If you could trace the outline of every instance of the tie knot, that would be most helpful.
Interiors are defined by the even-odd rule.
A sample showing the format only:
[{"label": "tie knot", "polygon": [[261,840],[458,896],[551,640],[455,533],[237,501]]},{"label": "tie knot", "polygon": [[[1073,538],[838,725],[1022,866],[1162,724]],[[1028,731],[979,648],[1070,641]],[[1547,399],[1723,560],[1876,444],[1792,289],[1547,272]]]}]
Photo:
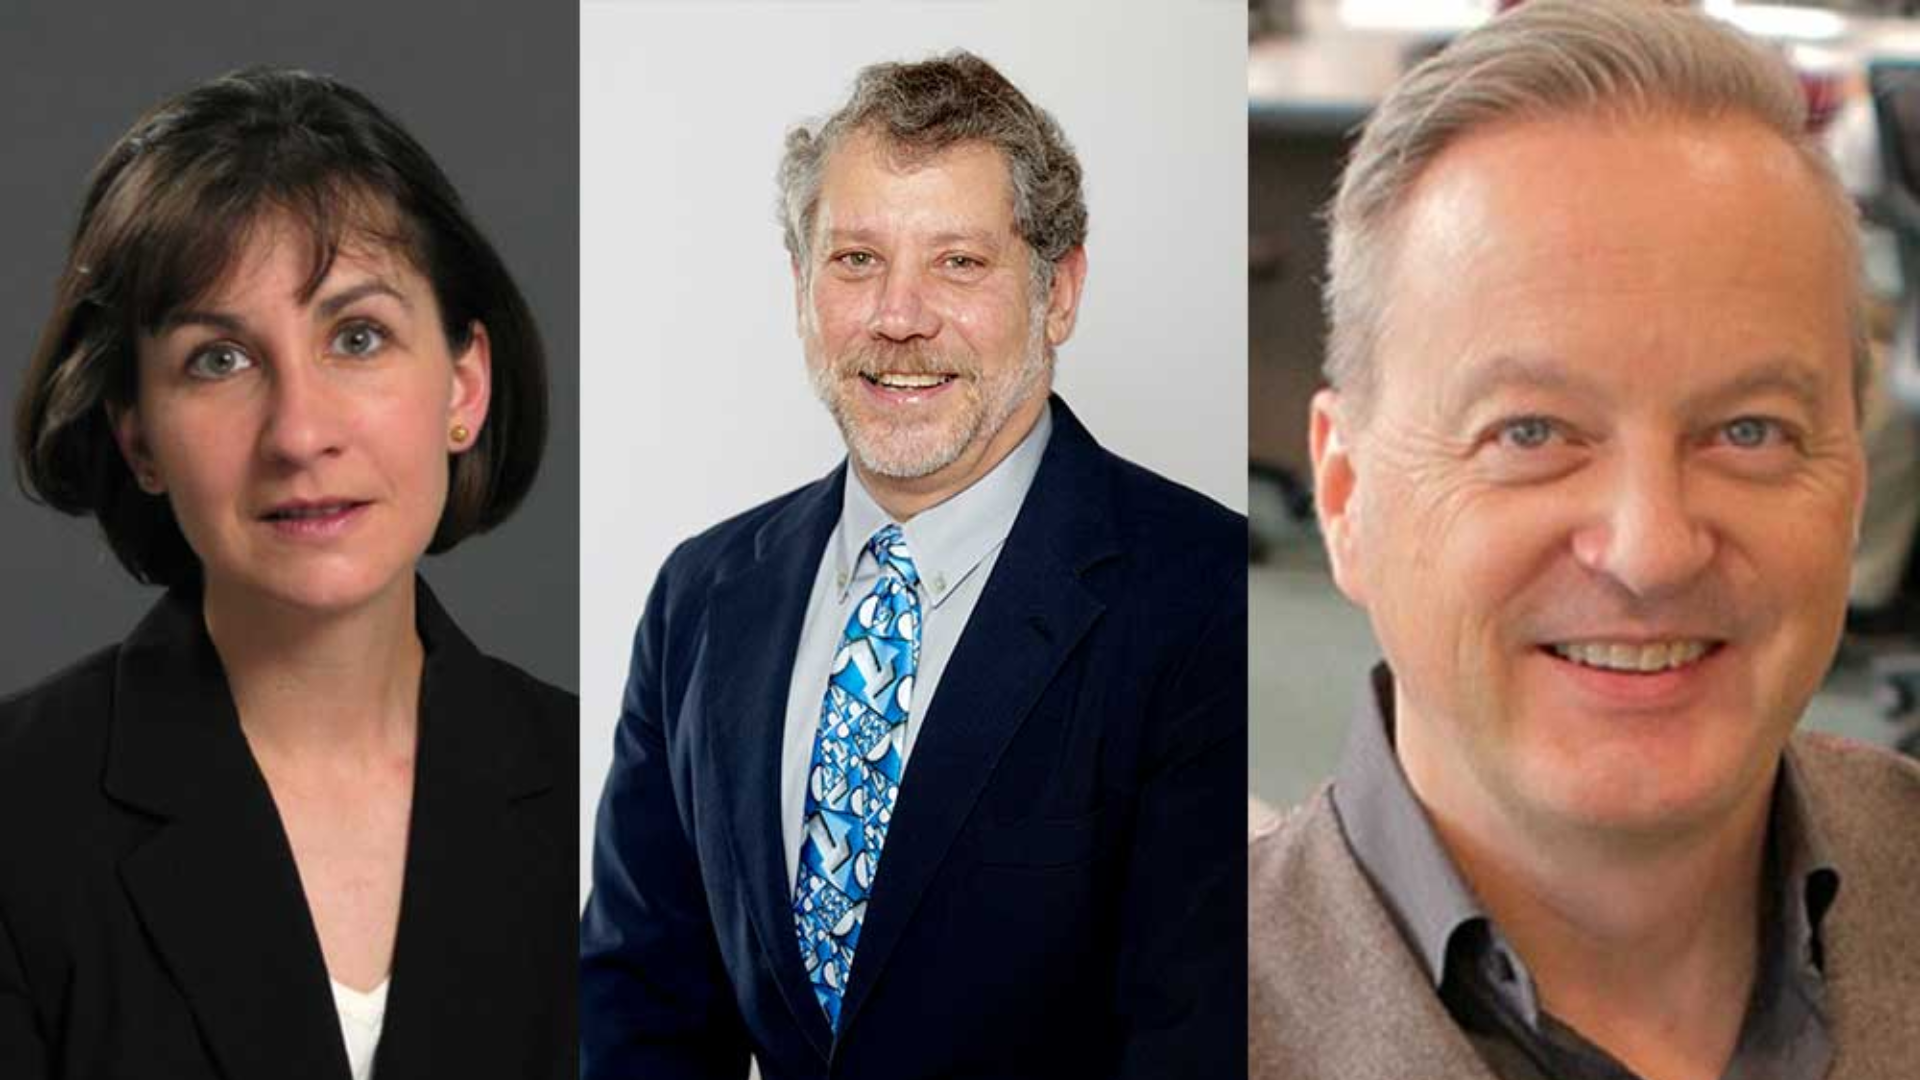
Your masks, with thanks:
[{"label": "tie knot", "polygon": [[919,577],[900,526],[890,523],[877,531],[868,541],[867,549],[877,562],[883,574],[890,569],[910,586],[918,587]]}]

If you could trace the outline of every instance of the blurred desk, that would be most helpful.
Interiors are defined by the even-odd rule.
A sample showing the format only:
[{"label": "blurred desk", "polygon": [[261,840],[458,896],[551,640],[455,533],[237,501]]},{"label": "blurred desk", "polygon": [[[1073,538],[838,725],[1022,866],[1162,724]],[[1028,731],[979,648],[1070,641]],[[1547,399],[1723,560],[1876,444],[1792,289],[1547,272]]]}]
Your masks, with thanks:
[{"label": "blurred desk", "polygon": [[1253,465],[1284,472],[1304,483],[1310,472],[1307,445],[1308,402],[1320,383],[1325,328],[1318,291],[1327,252],[1321,213],[1333,194],[1353,133],[1401,73],[1405,55],[1436,39],[1415,34],[1325,28],[1297,36],[1259,40],[1250,45],[1248,69],[1249,175],[1249,456]]},{"label": "blurred desk", "polygon": [[1402,72],[1402,58],[1422,40],[1412,35],[1383,32],[1338,31],[1313,35],[1255,41],[1248,50],[1249,127],[1278,133],[1289,132],[1339,136],[1362,121]]},{"label": "blurred desk", "polygon": [[[1337,4],[1302,0],[1301,34],[1257,40],[1250,45],[1247,77],[1249,140],[1249,455],[1254,464],[1284,470],[1303,480],[1307,475],[1307,403],[1320,381],[1326,331],[1318,297],[1326,256],[1322,214],[1332,196],[1354,132],[1409,64],[1437,48],[1458,28],[1357,29],[1341,23]],[[1734,10],[1731,20],[1776,42],[1798,69],[1852,80],[1877,57],[1920,57],[1920,26],[1911,20],[1825,14],[1813,22],[1780,19],[1777,7],[1745,5]]]}]

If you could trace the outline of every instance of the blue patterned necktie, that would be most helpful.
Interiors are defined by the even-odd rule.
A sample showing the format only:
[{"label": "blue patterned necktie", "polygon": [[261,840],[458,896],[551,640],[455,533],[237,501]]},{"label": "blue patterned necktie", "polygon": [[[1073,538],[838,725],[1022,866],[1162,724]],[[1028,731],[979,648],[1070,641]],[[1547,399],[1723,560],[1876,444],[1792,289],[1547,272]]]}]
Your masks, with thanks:
[{"label": "blue patterned necktie", "polygon": [[921,604],[915,590],[920,581],[899,526],[890,524],[876,532],[865,547],[880,566],[880,577],[851,614],[833,660],[809,768],[804,803],[804,829],[793,899],[794,917],[806,973],[834,1031],[838,1030],[841,1005],[877,867],[899,790],[905,736],[919,661]]}]

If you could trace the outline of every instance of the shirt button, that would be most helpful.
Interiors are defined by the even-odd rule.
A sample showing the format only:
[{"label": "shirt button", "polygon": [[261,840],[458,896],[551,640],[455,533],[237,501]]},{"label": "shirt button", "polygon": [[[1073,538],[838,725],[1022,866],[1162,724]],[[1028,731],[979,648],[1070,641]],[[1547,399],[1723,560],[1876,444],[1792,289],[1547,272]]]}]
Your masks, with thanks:
[{"label": "shirt button", "polygon": [[936,574],[931,582],[932,588],[935,593],[944,593],[947,587],[943,575]]},{"label": "shirt button", "polygon": [[1498,978],[1503,982],[1512,982],[1516,979],[1517,973],[1513,961],[1505,951],[1495,953],[1495,968]]}]

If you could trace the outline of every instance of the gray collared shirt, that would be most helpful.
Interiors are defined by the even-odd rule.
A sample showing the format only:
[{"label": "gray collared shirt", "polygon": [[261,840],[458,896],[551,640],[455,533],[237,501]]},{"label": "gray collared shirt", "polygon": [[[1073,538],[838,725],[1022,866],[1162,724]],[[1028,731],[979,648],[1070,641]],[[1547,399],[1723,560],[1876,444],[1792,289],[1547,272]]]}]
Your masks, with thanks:
[{"label": "gray collared shirt", "polygon": [[[967,623],[1035,477],[1052,430],[1051,405],[1019,445],[983,477],[958,494],[900,524],[920,579],[921,643],[913,706],[905,726],[902,788],[911,783],[911,755],[949,659]],[[832,661],[851,613],[879,576],[879,568],[864,548],[869,538],[892,520],[865,489],[849,463],[840,519],[820,558],[796,652],[786,708],[781,760],[781,821],[789,889],[795,878],[804,824],[805,786]]]},{"label": "gray collared shirt", "polygon": [[[1375,668],[1368,697],[1353,725],[1332,796],[1347,843],[1454,1018],[1494,1074],[1504,1080],[1639,1080],[1631,1070],[1542,1008],[1530,970],[1467,886],[1437,836],[1407,781],[1392,746],[1394,688],[1385,664]],[[1833,1054],[1823,1006],[1824,986],[1819,926],[1840,882],[1813,827],[1789,756],[1782,761],[1772,807],[1765,880],[1772,884],[1762,906],[1760,965],[1735,1050],[1722,1080],[1816,1080],[1825,1075]]]}]

